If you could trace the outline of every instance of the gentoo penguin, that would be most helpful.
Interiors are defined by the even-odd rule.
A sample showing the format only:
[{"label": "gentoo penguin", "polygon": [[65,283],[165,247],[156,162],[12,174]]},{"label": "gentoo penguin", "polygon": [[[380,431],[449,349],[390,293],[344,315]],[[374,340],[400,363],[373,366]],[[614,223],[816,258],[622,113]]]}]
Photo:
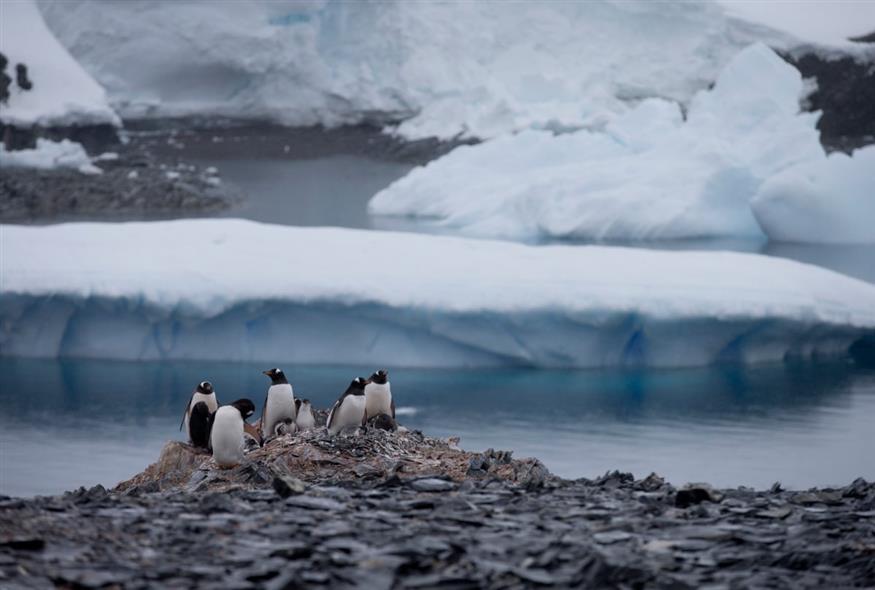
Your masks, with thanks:
[{"label": "gentoo penguin", "polygon": [[193,405],[190,413],[189,424],[189,433],[191,444],[196,447],[207,449],[209,448],[210,431],[212,423],[213,414],[209,409],[205,402],[201,401]]},{"label": "gentoo penguin", "polygon": [[243,459],[244,429],[245,420],[253,414],[255,410],[254,404],[249,399],[239,399],[229,405],[222,405],[214,414],[210,438],[210,445],[212,449],[213,457],[218,465],[223,468],[233,467]]},{"label": "gentoo penguin", "polygon": [[271,384],[266,395],[261,418],[261,431],[263,439],[273,434],[276,424],[290,418],[294,422],[296,415],[296,410],[293,390],[282,370],[275,368],[262,372],[271,378]]},{"label": "gentoo penguin", "polygon": [[306,399],[302,400],[296,398],[295,402],[297,411],[296,424],[299,431],[303,431],[313,429],[315,426],[315,418],[313,414],[310,400]]},{"label": "gentoo penguin", "polygon": [[218,404],[215,392],[212,385],[209,381],[202,381],[195,388],[187,405],[180,426],[181,431],[184,425],[186,433],[189,435],[189,439],[193,444],[194,440],[189,427],[189,421],[193,407],[200,402],[204,402],[210,414],[214,412],[218,409]]},{"label": "gentoo penguin", "polygon": [[295,421],[289,418],[288,418],[276,423],[274,427],[274,436],[281,436],[296,433],[298,429]]},{"label": "gentoo penguin", "polygon": [[359,426],[363,424],[365,412],[365,400],[364,389],[367,382],[363,377],[355,378],[341,397],[337,400],[329,414],[326,426],[330,434],[336,434],[346,427],[351,426]]},{"label": "gentoo penguin", "polygon": [[395,419],[395,408],[388,379],[388,372],[382,369],[372,374],[368,382],[365,386],[366,408],[366,420],[371,418],[380,414],[385,414]]}]

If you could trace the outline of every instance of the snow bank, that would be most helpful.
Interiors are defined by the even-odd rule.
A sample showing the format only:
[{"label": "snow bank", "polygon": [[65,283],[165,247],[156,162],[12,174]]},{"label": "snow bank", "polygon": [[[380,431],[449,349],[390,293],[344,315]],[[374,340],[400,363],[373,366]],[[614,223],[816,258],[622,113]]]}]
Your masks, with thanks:
[{"label": "snow bank", "polygon": [[716,252],[672,252],[606,247],[528,246],[505,242],[347,229],[282,227],[239,220],[187,220],[174,222],[0,227],[0,251],[3,257],[0,302],[0,355],[57,356],[133,359],[220,359],[403,366],[491,366],[586,367],[621,365],[687,366],[721,362],[752,362],[845,355],[853,343],[875,335],[875,286],[816,267],[764,256]]},{"label": "snow bank", "polygon": [[875,145],[855,151],[852,157],[839,153],[834,153],[813,163],[798,164],[771,177],[762,185],[752,202],[753,212],[762,228],[773,240],[791,242],[850,243],[858,242],[875,243]]},{"label": "snow bank", "polygon": [[67,168],[72,168],[87,174],[101,174],[101,169],[94,165],[81,144],[65,139],[59,142],[38,138],[35,149],[30,149],[7,151],[4,145],[0,142],[0,167],[18,167],[44,169]]},{"label": "snow bank", "polygon": [[[826,170],[840,160],[826,157],[815,128],[817,114],[799,113],[798,99],[804,88],[800,73],[760,42],[740,52],[720,73],[712,90],[700,92],[692,99],[685,122],[677,104],[660,99],[646,99],[637,108],[607,125],[603,132],[584,130],[556,136],[546,131],[529,131],[473,146],[464,146],[410,173],[373,197],[368,210],[377,215],[416,216],[434,219],[437,225],[457,228],[469,234],[520,239],[547,237],[601,240],[643,240],[712,237],[756,237],[785,238],[780,217],[760,227],[749,202],[766,180],[789,168],[818,166]],[[875,176],[864,173],[865,163],[857,164],[857,191],[873,192]],[[865,209],[849,209],[834,219],[846,218]],[[847,199],[839,196],[830,202],[839,209]],[[837,173],[823,173],[824,187]],[[842,230],[833,234],[840,241]]]},{"label": "snow bank", "polygon": [[15,79],[15,64],[26,64],[33,89],[24,92],[13,81],[8,104],[0,106],[0,121],[17,127],[110,124],[120,127],[120,120],[108,103],[103,88],[88,75],[47,28],[36,5],[30,0],[3,1],[0,10],[0,51],[10,60],[6,73]]},{"label": "snow bank", "polygon": [[396,132],[408,138],[470,136],[485,138],[532,127],[565,128],[602,124],[612,116],[627,111],[630,100],[656,96],[684,102],[709,83],[735,52],[756,38],[780,46],[791,43],[785,35],[727,17],[718,5],[683,2],[515,2],[511,7],[497,2],[369,2],[270,0],[216,4],[205,2],[104,2],[45,0],[40,5],[50,26],[69,49],[108,90],[115,105],[127,116],[213,114],[249,117],[271,117],[292,125],[334,124],[405,119]]}]

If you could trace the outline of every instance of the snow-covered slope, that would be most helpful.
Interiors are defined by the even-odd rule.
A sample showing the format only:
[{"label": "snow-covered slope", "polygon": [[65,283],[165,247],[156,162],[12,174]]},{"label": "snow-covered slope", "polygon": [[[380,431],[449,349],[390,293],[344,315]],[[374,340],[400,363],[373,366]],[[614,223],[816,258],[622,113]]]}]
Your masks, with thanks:
[{"label": "snow-covered slope", "polygon": [[57,142],[38,138],[34,149],[7,151],[4,145],[0,142],[0,167],[18,167],[43,169],[72,168],[87,174],[101,174],[101,169],[94,165],[82,145],[66,139]]},{"label": "snow-covered slope", "polygon": [[0,50],[9,60],[7,72],[14,80],[16,63],[26,64],[33,89],[24,92],[13,81],[8,105],[0,105],[0,122],[20,127],[107,124],[120,125],[120,120],[108,103],[103,89],[70,55],[47,28],[33,0],[4,0],[0,5]]},{"label": "snow-covered slope", "polygon": [[[843,221],[870,219],[875,190],[875,175],[864,156],[826,158],[815,127],[817,114],[798,113],[803,84],[800,73],[760,42],[740,51],[719,74],[713,89],[699,92],[691,101],[685,121],[677,104],[651,98],[609,124],[603,132],[583,130],[558,136],[546,131],[528,131],[473,146],[462,146],[445,156],[413,171],[376,195],[368,205],[373,214],[427,217],[470,234],[523,239],[538,237],[635,240],[728,236],[737,237],[763,237],[809,241],[859,241],[873,238],[872,230],[850,230]],[[802,210],[789,217],[776,214],[773,184],[760,196],[757,217],[752,212],[750,202],[765,181],[787,170],[818,169],[819,188],[793,206],[814,212],[835,208],[832,224],[807,233],[796,230]],[[839,173],[845,181],[830,184]],[[829,172],[847,160],[841,171]]]},{"label": "snow-covered slope", "polygon": [[289,124],[332,124],[406,118],[397,131],[408,138],[470,136],[485,138],[532,127],[562,128],[598,125],[629,108],[630,100],[656,96],[684,102],[709,83],[735,52],[756,38],[778,45],[790,45],[789,36],[726,17],[721,6],[706,3],[589,1],[585,2],[406,2],[395,0],[374,2],[270,0],[214,3],[183,0],[173,2],[44,0],[40,4],[48,23],[66,46],[108,90],[114,104],[126,115],[218,114],[249,117],[273,117]]},{"label": "snow-covered slope", "polygon": [[157,223],[75,224],[40,227],[1,226],[0,355],[101,357],[129,359],[252,359],[312,363],[384,364],[394,366],[471,366],[504,365],[580,367],[619,365],[688,366],[724,361],[746,362],[845,355],[853,342],[875,335],[875,286],[816,267],[764,256],[716,252],[672,252],[606,247],[529,246],[484,240],[324,228],[293,228],[236,220],[190,220]]}]

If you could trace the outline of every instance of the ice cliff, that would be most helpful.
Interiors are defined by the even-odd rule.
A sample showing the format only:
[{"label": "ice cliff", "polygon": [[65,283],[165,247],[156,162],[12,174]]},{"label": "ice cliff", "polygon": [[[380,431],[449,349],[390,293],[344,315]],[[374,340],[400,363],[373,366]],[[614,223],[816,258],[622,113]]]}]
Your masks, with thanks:
[{"label": "ice cliff", "polygon": [[347,2],[334,0],[225,2],[219,7],[207,2],[91,2],[79,0],[41,0],[40,5],[48,24],[81,63],[107,88],[114,105],[126,116],[222,115],[271,118],[293,125],[402,121],[395,131],[408,138],[465,136],[487,138],[526,128],[562,129],[601,125],[646,96],[685,102],[712,82],[717,72],[741,48],[757,39],[782,47],[791,43],[789,35],[727,16],[722,6],[708,3],[670,2],[515,2],[511,7],[493,2]]},{"label": "ice cliff", "polygon": [[592,367],[621,365],[686,366],[725,362],[758,362],[847,356],[853,345],[871,347],[875,334],[875,286],[820,268],[765,256],[718,252],[673,252],[594,246],[533,246],[484,240],[324,228],[293,228],[236,220],[189,220],[157,223],[72,224],[43,227],[0,226],[0,354],[10,356],[151,359],[271,360],[298,363],[347,363],[398,366],[487,366]]}]

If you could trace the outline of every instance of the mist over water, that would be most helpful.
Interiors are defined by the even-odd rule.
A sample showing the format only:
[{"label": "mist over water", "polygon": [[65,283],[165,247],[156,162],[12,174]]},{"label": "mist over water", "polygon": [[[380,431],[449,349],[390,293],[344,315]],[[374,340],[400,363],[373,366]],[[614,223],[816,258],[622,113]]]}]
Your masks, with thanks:
[{"label": "mist over water", "polygon": [[[614,469],[630,471],[642,478],[653,470],[673,482],[704,481],[717,485],[766,487],[777,481],[790,488],[845,484],[857,477],[875,478],[875,434],[870,417],[875,414],[875,371],[843,364],[746,368],[738,366],[674,371],[630,371],[444,370],[389,369],[401,424],[435,436],[461,436],[460,446],[468,450],[513,449],[516,457],[537,456],[556,474],[567,477],[593,477]],[[82,360],[57,361],[0,359],[0,403],[7,409],[0,418],[0,493],[12,495],[53,494],[82,485],[111,485],[138,472],[156,459],[166,440],[183,438],[177,427],[192,388],[203,378],[213,381],[221,402],[250,396],[260,412],[268,382],[260,372],[273,364],[184,362],[172,363],[135,363]],[[297,396],[311,399],[316,407],[328,408],[353,376],[369,374],[375,367],[285,367]]]}]

